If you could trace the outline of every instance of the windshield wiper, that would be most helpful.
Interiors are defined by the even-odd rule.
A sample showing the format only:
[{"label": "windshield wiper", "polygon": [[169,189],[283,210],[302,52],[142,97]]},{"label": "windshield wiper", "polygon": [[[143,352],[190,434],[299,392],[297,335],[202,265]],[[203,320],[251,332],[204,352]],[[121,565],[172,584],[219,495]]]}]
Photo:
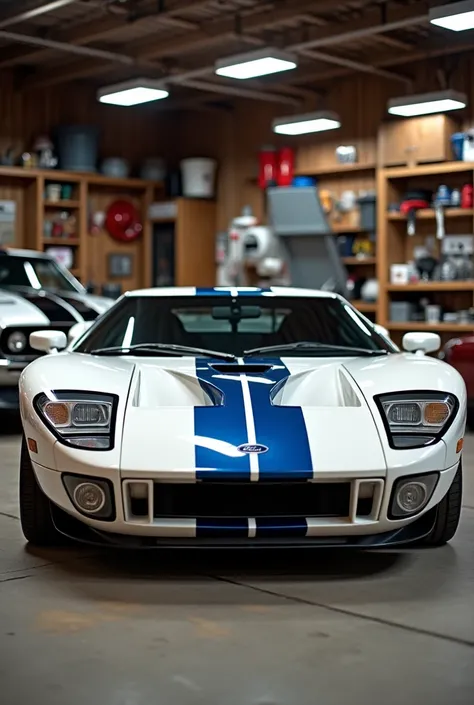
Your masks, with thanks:
[{"label": "windshield wiper", "polygon": [[100,355],[123,355],[132,354],[136,352],[149,353],[162,353],[179,356],[191,355],[215,358],[230,361],[235,361],[236,357],[229,353],[224,353],[196,347],[178,345],[172,344],[150,343],[143,343],[127,346],[116,346],[93,349],[89,354]]},{"label": "windshield wiper", "polygon": [[252,356],[264,353],[279,352],[298,350],[304,351],[333,352],[343,355],[366,356],[386,355],[387,351],[381,349],[377,350],[372,350],[356,347],[335,345],[308,341],[302,341],[293,343],[276,345],[257,348],[244,351],[244,356]]}]

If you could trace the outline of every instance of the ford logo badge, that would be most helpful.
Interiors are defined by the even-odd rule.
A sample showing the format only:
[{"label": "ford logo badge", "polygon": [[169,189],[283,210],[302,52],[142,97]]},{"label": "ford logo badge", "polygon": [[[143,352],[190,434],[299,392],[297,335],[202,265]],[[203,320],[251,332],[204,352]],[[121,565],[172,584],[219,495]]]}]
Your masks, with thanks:
[{"label": "ford logo badge", "polygon": [[242,453],[251,454],[259,454],[267,452],[269,450],[267,446],[260,444],[242,444],[236,449]]}]

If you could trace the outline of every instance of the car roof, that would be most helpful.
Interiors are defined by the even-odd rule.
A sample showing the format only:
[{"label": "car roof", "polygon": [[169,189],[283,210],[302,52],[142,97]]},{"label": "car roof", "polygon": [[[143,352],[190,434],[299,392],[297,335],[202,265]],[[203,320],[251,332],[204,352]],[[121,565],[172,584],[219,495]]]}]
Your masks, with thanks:
[{"label": "car roof", "polygon": [[26,258],[51,259],[51,256],[43,252],[32,250],[27,249],[7,248],[2,248],[0,245],[0,255],[15,256],[19,257]]},{"label": "car roof", "polygon": [[127,292],[125,295],[131,297],[169,297],[210,296],[271,296],[329,298],[333,299],[340,298],[338,294],[326,291],[293,287],[277,287],[264,288],[254,287],[212,287],[206,288],[202,287],[160,287],[135,290]]}]

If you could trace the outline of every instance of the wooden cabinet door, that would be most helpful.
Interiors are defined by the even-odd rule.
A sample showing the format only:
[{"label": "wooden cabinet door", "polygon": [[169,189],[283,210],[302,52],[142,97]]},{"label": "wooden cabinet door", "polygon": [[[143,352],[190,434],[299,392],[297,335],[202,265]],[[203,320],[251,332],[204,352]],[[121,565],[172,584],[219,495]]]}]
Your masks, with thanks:
[{"label": "wooden cabinet door", "polygon": [[392,121],[382,124],[379,134],[379,150],[381,166],[395,166],[435,162],[448,161],[452,159],[450,140],[451,135],[456,131],[456,123],[446,115],[433,115]]}]

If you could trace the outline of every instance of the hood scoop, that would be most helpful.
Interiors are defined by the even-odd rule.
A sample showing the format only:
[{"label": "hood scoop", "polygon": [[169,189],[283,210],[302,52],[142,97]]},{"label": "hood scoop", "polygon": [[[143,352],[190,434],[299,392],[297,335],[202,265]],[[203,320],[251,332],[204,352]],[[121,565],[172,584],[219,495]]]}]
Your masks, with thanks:
[{"label": "hood scoop", "polygon": [[225,373],[229,374],[234,373],[259,374],[264,374],[272,369],[272,364],[250,364],[228,363],[222,364],[211,364],[212,369],[220,373]]}]

